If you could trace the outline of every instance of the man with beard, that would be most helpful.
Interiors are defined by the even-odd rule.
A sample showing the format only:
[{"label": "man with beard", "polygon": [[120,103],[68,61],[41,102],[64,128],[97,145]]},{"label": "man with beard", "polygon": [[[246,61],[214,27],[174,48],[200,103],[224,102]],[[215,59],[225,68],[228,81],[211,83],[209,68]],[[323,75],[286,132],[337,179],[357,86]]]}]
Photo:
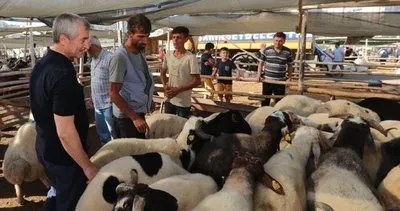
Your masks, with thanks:
[{"label": "man with beard", "polygon": [[154,83],[146,62],[144,52],[149,36],[151,29],[151,22],[145,15],[137,15],[132,17],[128,21],[128,36],[126,42],[116,50],[114,55],[110,63],[110,97],[113,104],[113,126],[112,124],[113,137],[118,138],[145,138],[145,134],[149,129],[145,119],[145,114],[151,110],[152,106],[152,96],[154,89]]}]

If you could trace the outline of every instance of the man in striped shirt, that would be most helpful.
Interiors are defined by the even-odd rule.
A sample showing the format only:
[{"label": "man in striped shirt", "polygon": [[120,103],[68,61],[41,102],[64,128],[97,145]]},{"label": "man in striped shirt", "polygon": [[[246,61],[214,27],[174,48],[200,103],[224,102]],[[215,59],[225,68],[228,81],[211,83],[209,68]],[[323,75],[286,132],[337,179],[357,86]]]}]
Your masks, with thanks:
[{"label": "man in striped shirt", "polygon": [[[263,71],[263,78],[269,80],[285,81],[287,79],[286,72],[288,72],[288,80],[290,81],[293,70],[292,64],[293,60],[291,50],[283,45],[286,39],[286,35],[282,32],[277,32],[274,36],[273,45],[260,50],[261,54],[260,59],[262,60],[258,66],[258,77],[261,82],[262,78],[261,74]],[[263,87],[262,92],[263,95],[285,95],[285,85],[276,84],[268,83],[263,83]],[[270,98],[266,98],[261,105],[264,106],[268,106],[270,102]]]},{"label": "man in striped shirt", "polygon": [[90,48],[89,46],[88,52],[92,59],[91,64],[91,93],[94,109],[95,107],[95,115],[96,127],[97,133],[102,144],[106,143],[112,139],[111,127],[112,119],[112,105],[110,99],[109,92],[109,65],[113,54],[101,48],[101,44],[97,37],[91,36],[89,40]]}]

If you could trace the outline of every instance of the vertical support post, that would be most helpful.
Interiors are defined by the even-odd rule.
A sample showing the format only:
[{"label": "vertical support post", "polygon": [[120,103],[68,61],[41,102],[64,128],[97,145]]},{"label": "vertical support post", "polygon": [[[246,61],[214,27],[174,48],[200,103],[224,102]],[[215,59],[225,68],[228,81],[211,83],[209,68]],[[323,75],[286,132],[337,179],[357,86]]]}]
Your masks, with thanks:
[{"label": "vertical support post", "polygon": [[168,32],[167,35],[167,46],[166,53],[168,54],[170,50],[170,32]]},{"label": "vertical support post", "polygon": [[299,78],[298,85],[300,92],[300,94],[303,94],[304,86],[304,77],[305,63],[304,58],[305,60],[306,42],[306,28],[308,12],[306,11],[305,11],[302,16],[301,31],[301,35],[300,50],[299,55],[300,53],[299,59],[300,57],[300,61]]},{"label": "vertical support post", "polygon": [[368,55],[367,56],[368,52],[368,39],[366,39],[365,42],[364,57],[368,62],[368,57],[367,59]]},{"label": "vertical support post", "polygon": [[26,61],[26,56],[28,41],[28,30],[24,33],[26,33],[25,39],[25,43],[23,55],[24,56],[23,61]]},{"label": "vertical support post", "polygon": [[82,83],[81,79],[83,77],[82,72],[83,74],[83,66],[84,58],[82,57],[84,57],[83,55],[80,59],[79,57],[79,65],[78,78],[78,82],[82,85],[83,85],[83,81]]},{"label": "vertical support post", "polygon": [[[30,47],[31,63],[31,67],[33,68],[35,64],[35,54],[34,43],[32,29],[30,26],[29,30],[30,38]],[[32,25],[31,23],[30,25]]]}]

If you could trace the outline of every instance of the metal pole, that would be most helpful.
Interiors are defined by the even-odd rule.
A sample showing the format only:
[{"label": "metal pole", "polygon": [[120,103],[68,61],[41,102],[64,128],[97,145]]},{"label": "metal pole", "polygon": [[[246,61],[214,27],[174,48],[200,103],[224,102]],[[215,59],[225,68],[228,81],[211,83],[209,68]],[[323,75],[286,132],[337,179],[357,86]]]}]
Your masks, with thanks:
[{"label": "metal pole", "polygon": [[170,32],[168,32],[167,35],[167,46],[166,53],[168,54],[170,50]]},{"label": "metal pole", "polygon": [[304,77],[305,63],[304,58],[305,60],[306,42],[306,28],[308,12],[306,10],[303,14],[301,26],[301,33],[300,52],[300,64],[299,75],[298,84],[300,92],[300,94],[303,94],[304,86]]},{"label": "metal pole", "polygon": [[364,57],[366,60],[368,56],[368,54],[367,56],[368,52],[368,39],[366,39],[365,42]]},{"label": "metal pole", "polygon": [[[34,44],[33,37],[32,28],[29,28],[30,38],[30,46],[31,62],[31,67],[33,68],[35,64],[35,57]],[[29,24],[32,25],[32,23]]]},{"label": "metal pole", "polygon": [[83,76],[83,68],[84,56],[83,56],[79,58],[79,65],[78,78],[78,82],[82,85],[83,85],[83,81],[82,83],[81,79]]}]

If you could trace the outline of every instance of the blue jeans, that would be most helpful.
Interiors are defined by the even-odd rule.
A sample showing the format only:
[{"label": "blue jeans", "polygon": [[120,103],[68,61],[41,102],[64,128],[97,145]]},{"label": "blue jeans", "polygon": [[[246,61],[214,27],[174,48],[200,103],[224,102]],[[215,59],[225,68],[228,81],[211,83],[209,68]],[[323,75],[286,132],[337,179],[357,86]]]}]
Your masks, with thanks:
[{"label": "blue jeans", "polygon": [[96,127],[97,133],[101,142],[101,143],[105,144],[112,139],[112,106],[102,109],[95,109],[95,115]]},{"label": "blue jeans", "polygon": [[182,117],[187,118],[189,117],[191,113],[190,111],[190,107],[182,107],[174,105],[173,104],[169,102],[165,102],[164,105],[165,113],[178,115],[178,116]]}]

